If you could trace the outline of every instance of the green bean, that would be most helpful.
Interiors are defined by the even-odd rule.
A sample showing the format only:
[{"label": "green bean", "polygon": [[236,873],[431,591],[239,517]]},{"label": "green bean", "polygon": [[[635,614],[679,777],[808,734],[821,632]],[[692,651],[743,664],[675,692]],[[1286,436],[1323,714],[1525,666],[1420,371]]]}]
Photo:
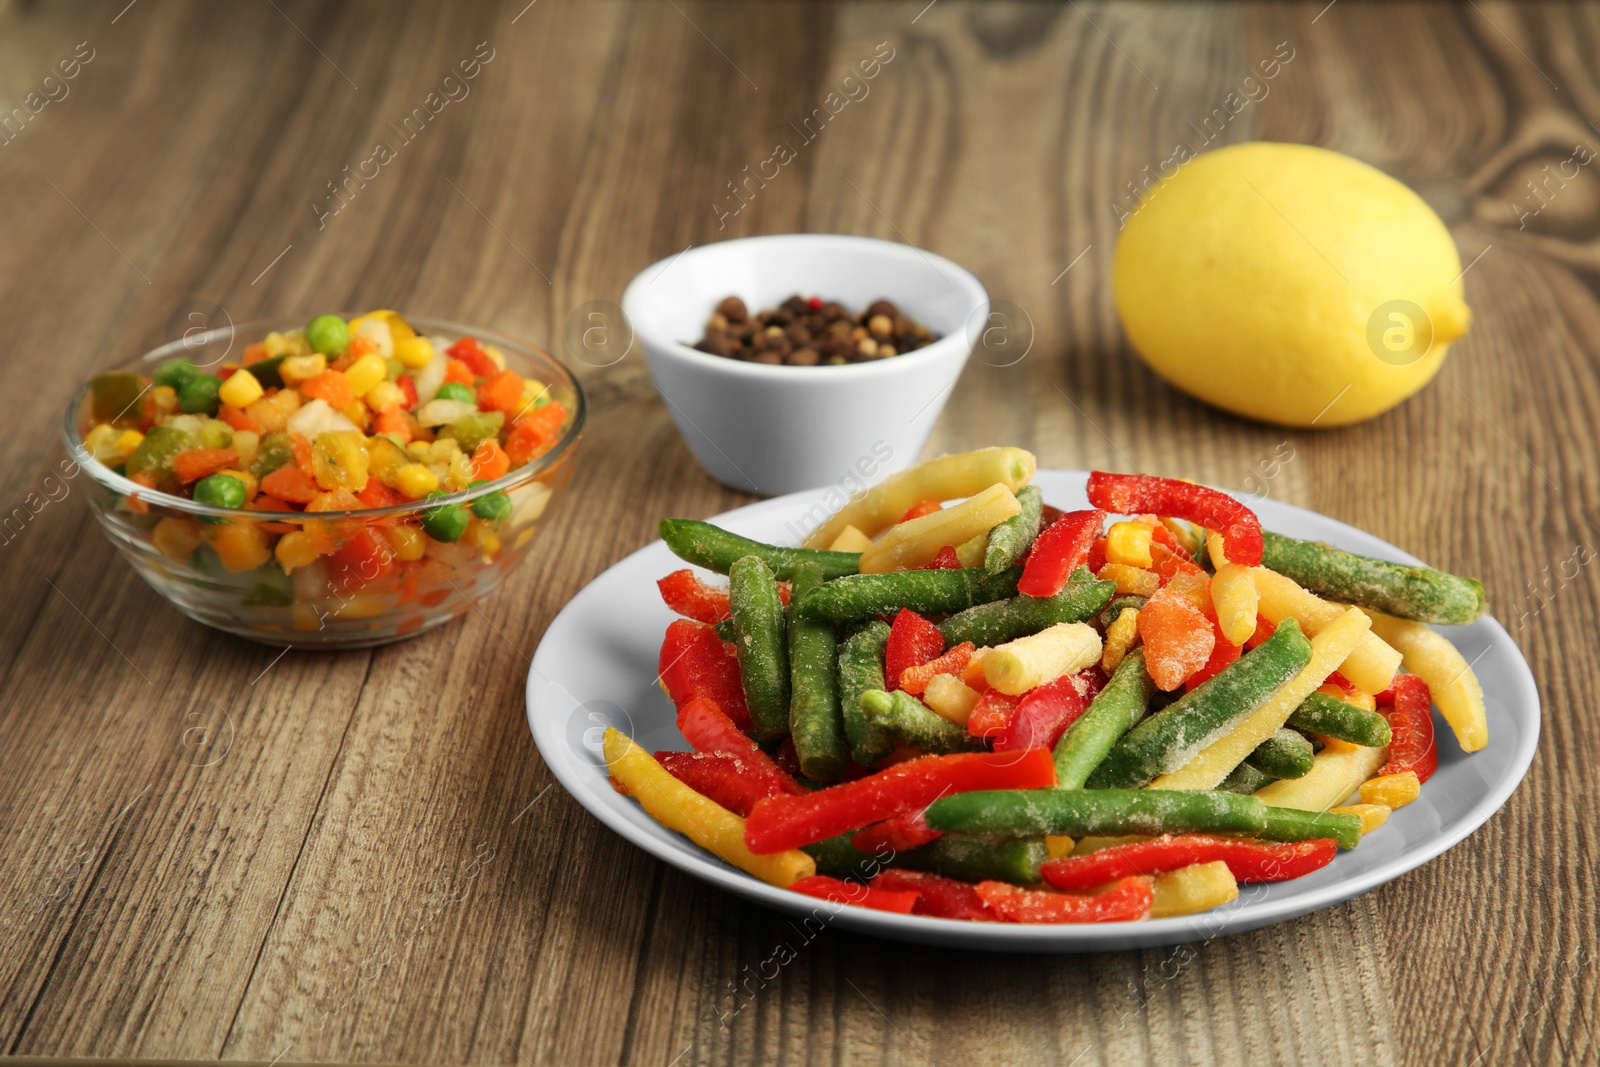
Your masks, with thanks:
[{"label": "green bean", "polygon": [[785,735],[788,729],[790,680],[785,635],[784,607],[778,593],[772,570],[759,556],[751,555],[735,561],[729,569],[730,604],[735,633],[735,644],[747,705],[751,715],[753,732],[758,740],[776,740]]},{"label": "green bean", "polygon": [[1295,841],[1333,837],[1341,848],[1353,850],[1361,841],[1361,820],[1357,815],[1326,812],[1313,812],[1290,808],[1266,806],[1266,827],[1257,833],[1258,837],[1273,841]]},{"label": "green bean", "polygon": [[1302,777],[1311,771],[1314,755],[1313,747],[1305,737],[1292,729],[1280,728],[1247,756],[1245,762],[1274,778],[1288,780]]},{"label": "green bean", "polygon": [[1042,525],[1042,494],[1037,486],[1029,485],[1021,488],[1015,494],[1021,509],[1017,514],[995,526],[989,533],[985,553],[984,568],[988,573],[996,574],[1019,562],[1034,542]]},{"label": "green bean", "polygon": [[1320,543],[1303,541],[1265,532],[1262,565],[1279,572],[1319,595],[1383,612],[1396,617],[1432,624],[1458,625],[1472,622],[1483,613],[1485,598],[1483,585],[1477,579],[1462,577],[1425,567],[1397,564],[1351,553]]},{"label": "green bean", "polygon": [[918,570],[875,574],[854,574],[830,580],[798,602],[799,617],[838,623],[892,615],[905,608],[923,614],[953,614],[979,604],[1014,596],[1021,569],[1013,567],[997,575],[989,575],[981,569]]},{"label": "green bean", "polygon": [[1086,571],[1079,571],[1084,580],[1070,580],[1057,595],[1046,597],[1016,596],[976,605],[950,617],[939,625],[948,647],[968,640],[978,647],[998,645],[1017,638],[1038,632],[1058,623],[1083,621],[1092,617],[1103,608],[1115,590],[1115,582],[1093,580]]},{"label": "green bean", "polygon": [[1391,742],[1391,730],[1388,722],[1383,716],[1324,693],[1313,691],[1287,719],[1287,726],[1367,747],[1385,747]]},{"label": "green bean", "polygon": [[970,882],[992,879],[1022,884],[1034,884],[1040,881],[1039,867],[1048,857],[1048,848],[1041,837],[996,840],[951,834],[943,835],[927,845],[899,852],[883,847],[880,852],[869,853],[856,848],[851,842],[853,831],[801,848],[816,861],[817,873],[868,880],[885,867],[900,867],[931,872]]},{"label": "green bean", "polygon": [[663,519],[659,527],[659,534],[672,552],[686,561],[719,573],[729,573],[732,564],[742,556],[755,555],[763,559],[781,580],[790,580],[798,563],[810,561],[818,564],[827,580],[858,573],[859,554],[853,553],[783,548],[748,539],[705,522],[681,519]]},{"label": "green bean", "polygon": [[[790,618],[788,624],[788,644],[791,686],[789,728],[801,769],[805,777],[821,782],[837,781],[847,771],[850,762],[840,710],[837,670],[837,643],[831,625]],[[821,570],[815,563],[801,563],[792,582],[791,600],[823,582]]]},{"label": "green bean", "polygon": [[1229,793],[1206,791],[1136,789],[1078,790],[1043,789],[976,791],[944,797],[927,807],[927,825],[936,830],[1009,837],[1043,834],[1155,834],[1183,832],[1259,833],[1266,825],[1267,806],[1258,798]]},{"label": "green bean", "polygon": [[841,645],[838,669],[840,706],[846,735],[853,760],[865,766],[876,762],[892,752],[893,743],[885,733],[869,721],[861,706],[861,696],[868,691],[886,689],[884,670],[885,649],[890,630],[889,625],[875,619],[848,636]]},{"label": "green bean", "polygon": [[1129,594],[1114,597],[1101,612],[1096,621],[1103,627],[1109,627],[1120,615],[1124,609],[1131,608],[1135,610],[1141,610],[1147,601],[1146,597]]},{"label": "green bean", "polygon": [[1035,836],[998,840],[952,834],[946,834],[923,846],[895,854],[888,865],[926,871],[969,882],[995,880],[1021,884],[1033,884],[1040,881],[1039,867],[1048,857],[1048,849],[1042,837]]},{"label": "green bean", "polygon": [[1217,788],[1222,791],[1251,795],[1277,779],[1247,762],[1241,762],[1223,781]]},{"label": "green bean", "polygon": [[1130,788],[1144,785],[1162,773],[1174,771],[1260,706],[1278,687],[1305,667],[1311,656],[1310,644],[1293,618],[1283,620],[1272,637],[1169,706],[1145,718],[1120,739],[1086,783],[1091,789]]},{"label": "green bean", "polygon": [[936,714],[911,695],[902,691],[869,690],[860,697],[860,705],[869,723],[893,739],[925,752],[942,754],[963,751],[973,746],[973,740],[964,728]]},{"label": "green bean", "polygon": [[1057,743],[1053,752],[1059,788],[1080,789],[1118,740],[1141,719],[1149,704],[1154,688],[1146,670],[1143,648],[1135,648],[1126,655],[1112,678]]}]

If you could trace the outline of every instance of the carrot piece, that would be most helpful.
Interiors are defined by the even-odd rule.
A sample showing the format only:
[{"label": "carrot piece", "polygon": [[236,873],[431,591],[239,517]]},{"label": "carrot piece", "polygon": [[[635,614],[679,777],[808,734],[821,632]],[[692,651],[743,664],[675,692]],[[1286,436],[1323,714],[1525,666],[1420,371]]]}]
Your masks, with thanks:
[{"label": "carrot piece", "polygon": [[488,411],[498,411],[508,414],[514,413],[520,406],[524,389],[523,379],[515,372],[508,369],[497,373],[483,381],[477,388],[477,401],[480,409]]},{"label": "carrot piece", "polygon": [[218,417],[236,431],[248,431],[258,433],[262,432],[260,425],[242,409],[223,404],[219,410]]},{"label": "carrot piece", "polygon": [[513,423],[513,427],[505,442],[505,450],[512,463],[519,466],[528,462],[545,451],[555,442],[568,417],[567,409],[558,402],[553,402],[541,408],[530,410]]},{"label": "carrot piece", "polygon": [[321,490],[313,478],[299,467],[286,464],[262,478],[260,485],[261,492],[290,503],[309,504],[321,494]]},{"label": "carrot piece", "polygon": [[348,379],[341,372],[328,370],[302,383],[298,389],[306,397],[323,400],[337,411],[341,411],[350,406],[355,398]]},{"label": "carrot piece", "polygon": [[931,679],[940,674],[962,675],[973,656],[974,648],[972,642],[963,642],[930,661],[904,669],[899,678],[899,688],[915,696],[922,695]]},{"label": "carrot piece", "polygon": [[379,411],[374,418],[373,431],[374,435],[393,434],[409,444],[412,435],[410,426],[400,405],[394,404]]},{"label": "carrot piece", "polygon": [[471,459],[472,477],[476,480],[492,481],[508,473],[511,462],[509,457],[496,441],[491,438],[483,441],[473,453]]},{"label": "carrot piece", "polygon": [[1189,677],[1205,667],[1214,650],[1215,636],[1212,623],[1189,599],[1169,585],[1154,594],[1139,612],[1138,629],[1145,647],[1147,670],[1157,687],[1166,692],[1174,691]]},{"label": "carrot piece", "polygon": [[172,462],[172,470],[181,483],[188,484],[234,465],[238,460],[238,456],[230,449],[189,449],[176,455]]},{"label": "carrot piece", "polygon": [[470,387],[474,385],[475,377],[470,367],[459,359],[447,359],[444,380],[446,384],[453,383],[460,384]]}]

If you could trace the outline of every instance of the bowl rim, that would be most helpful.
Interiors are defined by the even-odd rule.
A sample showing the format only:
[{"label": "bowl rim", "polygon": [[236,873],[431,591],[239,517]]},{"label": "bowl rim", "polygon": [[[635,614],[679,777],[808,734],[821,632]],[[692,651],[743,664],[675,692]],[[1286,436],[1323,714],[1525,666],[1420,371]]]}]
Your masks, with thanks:
[{"label": "bowl rim", "polygon": [[[579,380],[566,365],[544,350],[509,336],[447,320],[421,316],[405,320],[425,332],[471,336],[513,351],[526,358],[547,363],[562,381],[546,383],[571,388],[574,401],[570,424],[556,445],[537,460],[516,468],[497,479],[454,493],[382,507],[316,512],[273,512],[208,505],[145,486],[117,473],[97,459],[84,447],[77,428],[77,415],[97,373],[84,382],[69,401],[62,425],[67,451],[80,470],[86,470],[96,482],[125,496],[137,495],[142,502],[201,517],[237,521],[289,522],[354,518],[366,520],[408,515],[437,508],[459,505],[515,487],[555,467],[576,446],[587,419],[587,401]],[[310,317],[291,320],[283,317],[253,319],[165,342],[126,362],[115,364],[110,370],[124,370],[178,355],[225,336],[301,327]],[[337,312],[348,321],[355,314]]]},{"label": "bowl rim", "polygon": [[[799,232],[747,236],[696,246],[648,265],[627,284],[622,297],[622,311],[630,327],[646,344],[646,356],[666,356],[708,369],[715,367],[734,375],[755,378],[787,378],[794,375],[822,380],[844,377],[869,378],[890,376],[936,358],[962,351],[963,359],[970,354],[975,342],[969,334],[971,316],[992,304],[986,287],[970,270],[939,254],[905,242],[854,234]],[[953,276],[949,285],[966,290],[972,302],[962,329],[944,335],[928,345],[890,358],[854,364],[820,364],[810,367],[750,362],[703,352],[684,342],[645,327],[633,311],[648,286],[673,263],[735,245],[777,246],[790,243],[817,244],[870,245],[907,259],[916,257],[942,275],[947,268]]]}]

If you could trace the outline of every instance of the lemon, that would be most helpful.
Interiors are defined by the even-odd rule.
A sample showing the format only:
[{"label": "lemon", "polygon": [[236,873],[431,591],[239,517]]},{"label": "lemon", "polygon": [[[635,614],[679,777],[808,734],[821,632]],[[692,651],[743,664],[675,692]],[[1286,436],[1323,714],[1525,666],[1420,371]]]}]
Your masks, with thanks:
[{"label": "lemon", "polygon": [[1390,409],[1429,383],[1449,348],[1469,327],[1458,252],[1444,223],[1418,195],[1396,179],[1345,155],[1311,146],[1255,142],[1223,148],[1195,158],[1150,191],[1126,223],[1116,248],[1113,283],[1116,307],[1134,348],[1156,372],[1179,388],[1230,412],[1277,424],[1328,427],[1358,422]]}]

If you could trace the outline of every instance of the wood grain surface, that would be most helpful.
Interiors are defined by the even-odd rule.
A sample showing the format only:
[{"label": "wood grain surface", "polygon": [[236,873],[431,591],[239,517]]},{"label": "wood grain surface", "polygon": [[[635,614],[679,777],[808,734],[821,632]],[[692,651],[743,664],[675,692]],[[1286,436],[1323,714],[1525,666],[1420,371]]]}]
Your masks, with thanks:
[{"label": "wood grain surface", "polygon": [[[658,3],[418,4],[145,0],[92,3],[0,2],[0,114],[43,87],[58,96],[0,142],[0,313],[6,428],[0,435],[0,507],[41,500],[0,547],[0,1051],[19,1056],[466,1063],[1455,1063],[1595,1063],[1600,868],[1596,861],[1600,603],[1594,570],[1551,581],[1562,560],[1600,548],[1600,179],[1591,165],[1557,188],[1546,177],[1579,146],[1600,146],[1600,5],[1309,4],[1263,5]],[[1546,705],[1541,747],[1527,782],[1482,830],[1434,862],[1348,904],[1278,926],[1170,951],[1032,958],[934,950],[825,931],[747,1000],[733,993],[791,933],[786,920],[662,866],[602,827],[554,784],[527,733],[522,694],[528,658],[560,605],[672,514],[699,517],[745,502],[697,469],[634,353],[606,368],[572,359],[568,320],[587,301],[612,301],[646,263],[722,237],[798,229],[909,240],[970,267],[1011,310],[1020,360],[973,358],[928,452],[1015,442],[1052,467],[1139,468],[1265,491],[1355,524],[1445,567],[1477,574],[1532,665]],[[285,654],[191,624],[136,578],[90,521],[81,481],[55,481],[60,413],[85,374],[199,323],[365,306],[397,307],[522,335],[573,362],[594,405],[575,486],[533,559],[482,610],[408,643],[370,651]],[[1286,43],[1294,58],[1211,141],[1304,140],[1350,153],[1407,181],[1442,213],[1461,249],[1475,325],[1425,393],[1371,423],[1332,432],[1283,431],[1217,414],[1161,384],[1125,347],[1110,298],[1109,266],[1129,183],[1170,155],[1262,59]],[[727,188],[883,41],[895,54],[869,89],[720,230]],[[493,51],[477,78],[332,216],[327,190],[482,44]],[[76,78],[42,81],[76,54]]]}]

